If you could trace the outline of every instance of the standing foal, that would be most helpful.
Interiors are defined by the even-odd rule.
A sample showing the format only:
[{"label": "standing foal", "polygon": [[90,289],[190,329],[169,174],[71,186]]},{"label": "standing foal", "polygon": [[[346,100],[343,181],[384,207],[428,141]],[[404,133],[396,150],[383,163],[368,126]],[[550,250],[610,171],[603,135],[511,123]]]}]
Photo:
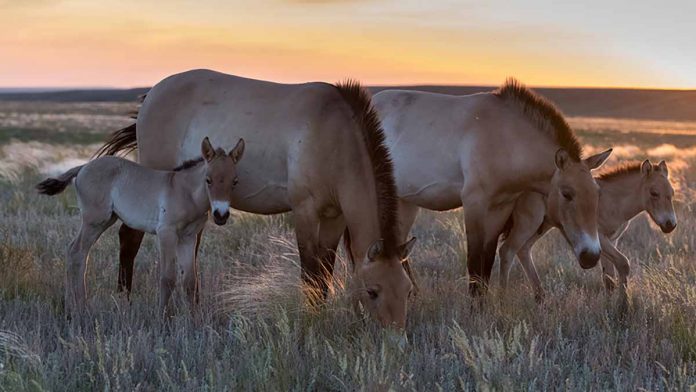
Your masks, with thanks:
[{"label": "standing foal", "polygon": [[[655,166],[648,161],[624,165],[600,175],[596,179],[600,189],[598,210],[599,234],[604,282],[608,291],[615,287],[615,271],[618,272],[618,281],[624,291],[630,270],[629,259],[615,247],[618,241],[634,217],[645,211],[664,233],[670,233],[678,225],[672,202],[674,191],[668,177],[668,169],[664,160]],[[535,193],[525,193],[517,201],[512,217],[512,227],[508,236],[499,249],[501,265],[500,274],[500,283],[503,288],[507,287],[508,273],[516,254],[517,255],[529,280],[532,284],[537,300],[543,299],[544,292],[531,255],[531,248],[545,233],[553,227],[545,218],[545,205],[542,195]]]},{"label": "standing foal", "polygon": [[195,305],[196,289],[196,239],[205,226],[211,208],[215,224],[224,225],[228,218],[232,192],[237,183],[236,165],[244,152],[244,142],[241,138],[235,148],[227,154],[221,148],[215,149],[206,136],[201,145],[202,157],[185,163],[173,171],[160,171],[144,167],[128,160],[111,156],[99,158],[84,165],[73,168],[56,178],[50,178],[38,184],[37,189],[41,194],[54,195],[62,192],[74,177],[82,223],[79,234],[69,246],[65,298],[66,309],[81,312],[85,307],[86,287],[85,274],[89,251],[104,231],[119,219],[130,227],[157,235],[160,255],[160,312],[165,312],[177,279],[177,263],[183,278],[183,284],[191,305]]}]

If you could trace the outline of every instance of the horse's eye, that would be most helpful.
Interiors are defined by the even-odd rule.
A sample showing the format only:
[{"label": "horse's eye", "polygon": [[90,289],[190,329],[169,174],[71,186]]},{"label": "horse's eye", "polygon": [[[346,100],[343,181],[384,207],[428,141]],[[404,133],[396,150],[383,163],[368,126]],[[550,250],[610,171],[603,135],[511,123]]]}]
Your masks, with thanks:
[{"label": "horse's eye", "polygon": [[368,288],[367,293],[370,299],[374,300],[377,299],[378,295],[377,291],[370,289],[369,290]]},{"label": "horse's eye", "polygon": [[651,197],[656,198],[660,197],[659,196],[659,193],[657,191],[651,190],[650,193]]},{"label": "horse's eye", "polygon": [[237,186],[235,185],[237,185],[239,181],[237,177],[235,177],[233,181],[233,185]]},{"label": "horse's eye", "polygon": [[212,181],[211,177],[206,177],[206,182],[208,185],[212,185]]},{"label": "horse's eye", "polygon": [[562,196],[568,201],[572,201],[574,196],[572,192],[568,191],[562,191]]}]

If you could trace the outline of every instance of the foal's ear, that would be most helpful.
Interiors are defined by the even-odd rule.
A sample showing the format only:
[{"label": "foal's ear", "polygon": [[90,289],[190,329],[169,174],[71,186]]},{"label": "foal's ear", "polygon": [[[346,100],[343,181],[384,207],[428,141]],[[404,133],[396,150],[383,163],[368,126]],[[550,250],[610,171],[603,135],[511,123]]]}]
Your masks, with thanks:
[{"label": "foal's ear", "polygon": [[378,256],[382,254],[384,247],[384,241],[381,239],[373,242],[370,246],[368,250],[367,256],[369,261],[375,261]]},{"label": "foal's ear", "polygon": [[651,173],[653,169],[653,165],[651,163],[647,158],[641,165],[641,172],[643,175],[647,175]]},{"label": "foal's ear", "polygon": [[570,159],[570,157],[567,151],[563,149],[560,149],[556,152],[555,157],[555,163],[558,169],[559,169],[563,170],[567,164]]},{"label": "foal's ear", "polygon": [[666,177],[668,174],[668,168],[665,161],[663,159],[658,165],[659,170],[665,174]]},{"label": "foal's ear", "polygon": [[416,242],[416,237],[413,237],[403,244],[399,246],[399,254],[401,258],[402,261],[405,261],[407,259],[409,255],[412,251]]},{"label": "foal's ear", "polygon": [[201,152],[204,159],[208,162],[210,162],[215,156],[215,150],[210,142],[208,137],[205,137],[202,142],[201,148]]},{"label": "foal's ear", "polygon": [[240,138],[236,146],[230,151],[229,155],[233,160],[235,164],[238,163],[242,156],[244,152],[245,147],[245,143],[244,139]]},{"label": "foal's ear", "polygon": [[603,165],[612,153],[613,149],[611,148],[603,152],[596,154],[584,159],[584,162],[590,170],[596,169]]}]

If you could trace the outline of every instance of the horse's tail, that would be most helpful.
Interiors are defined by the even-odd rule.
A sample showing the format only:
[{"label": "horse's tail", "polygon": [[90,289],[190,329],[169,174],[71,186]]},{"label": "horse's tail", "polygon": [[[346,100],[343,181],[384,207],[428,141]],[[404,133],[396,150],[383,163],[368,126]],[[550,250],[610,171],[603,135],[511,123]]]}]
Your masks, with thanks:
[{"label": "horse's tail", "polygon": [[[136,126],[134,122],[133,124],[113,132],[103,146],[98,149],[92,158],[97,158],[103,156],[120,154],[126,155],[137,149]],[[137,120],[139,112],[139,108],[130,113],[130,117]],[[143,94],[137,98],[138,102],[142,104],[148,94]]]},{"label": "horse's tail", "polygon": [[98,149],[93,158],[110,155],[115,155],[120,152],[125,155],[137,149],[136,124],[134,123],[126,127],[113,132],[103,146]]},{"label": "horse's tail", "polygon": [[76,177],[84,165],[79,165],[81,166],[74,167],[62,174],[56,178],[49,178],[43,181],[36,185],[37,193],[48,195],[50,196],[58,194],[64,191],[66,188],[71,183],[72,179]]}]

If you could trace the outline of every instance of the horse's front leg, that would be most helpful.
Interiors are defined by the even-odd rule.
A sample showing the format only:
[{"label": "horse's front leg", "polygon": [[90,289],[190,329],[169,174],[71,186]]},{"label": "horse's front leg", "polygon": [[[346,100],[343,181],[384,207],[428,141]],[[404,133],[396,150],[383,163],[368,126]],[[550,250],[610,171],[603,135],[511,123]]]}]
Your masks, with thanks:
[{"label": "horse's front leg", "polygon": [[509,203],[492,206],[487,201],[467,200],[466,193],[463,193],[463,200],[467,241],[467,267],[469,275],[469,287],[472,295],[480,295],[486,292],[494,263],[499,236],[514,207],[514,203]]},{"label": "horse's front leg", "polygon": [[630,263],[627,257],[617,249],[612,241],[604,235],[600,233],[599,238],[602,252],[602,256],[606,256],[611,262],[618,273],[618,281],[623,294],[626,294],[628,280],[628,276],[630,272]]},{"label": "horse's front leg", "polygon": [[171,296],[176,284],[177,251],[178,245],[178,238],[175,227],[164,227],[157,228],[157,235],[160,257],[160,264],[159,268],[160,280],[160,293],[159,304],[160,314],[167,316],[169,315],[168,307]]},{"label": "horse's front leg", "polygon": [[198,233],[180,238],[177,249],[177,260],[179,264],[181,274],[183,281],[183,287],[187,296],[192,313],[195,312],[197,303],[198,277],[198,269],[196,257],[196,253],[198,241]]}]

